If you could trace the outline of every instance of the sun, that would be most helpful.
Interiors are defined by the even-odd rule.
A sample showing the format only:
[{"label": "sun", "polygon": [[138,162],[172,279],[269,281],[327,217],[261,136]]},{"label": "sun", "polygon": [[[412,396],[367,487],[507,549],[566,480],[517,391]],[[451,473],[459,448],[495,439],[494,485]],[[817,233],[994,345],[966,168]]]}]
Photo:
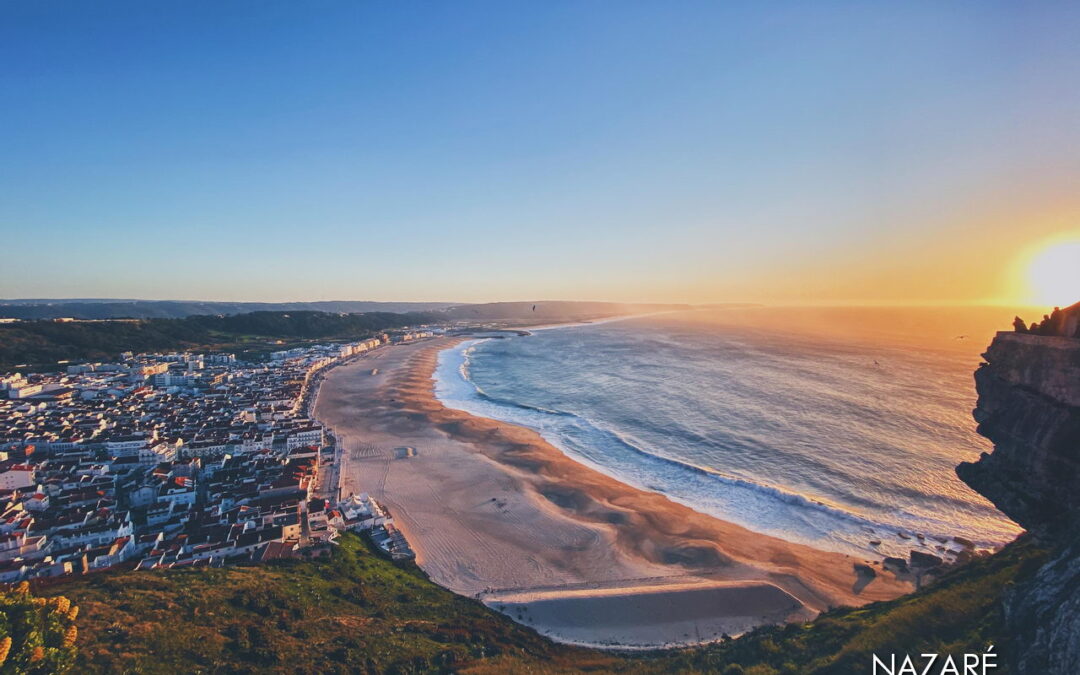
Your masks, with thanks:
[{"label": "sun", "polygon": [[1067,306],[1080,301],[1080,233],[1065,239],[1057,239],[1039,250],[1032,256],[1027,267],[1027,281],[1031,301],[1040,305],[1053,306]]}]

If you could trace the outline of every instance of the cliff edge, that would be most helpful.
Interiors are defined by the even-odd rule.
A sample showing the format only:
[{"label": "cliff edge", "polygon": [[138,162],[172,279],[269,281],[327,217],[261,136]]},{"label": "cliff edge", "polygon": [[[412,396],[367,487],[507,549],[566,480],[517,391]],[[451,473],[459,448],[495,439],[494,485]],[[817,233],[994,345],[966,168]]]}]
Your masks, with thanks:
[{"label": "cliff edge", "polygon": [[974,414],[979,432],[994,443],[994,451],[973,463],[962,463],[956,470],[959,477],[1032,534],[1051,551],[1049,561],[1029,579],[1005,594],[1004,617],[1018,653],[1004,655],[1019,673],[1080,673],[1080,466],[1080,338],[1024,332],[999,333],[984,355],[985,361],[974,374],[979,399]]}]

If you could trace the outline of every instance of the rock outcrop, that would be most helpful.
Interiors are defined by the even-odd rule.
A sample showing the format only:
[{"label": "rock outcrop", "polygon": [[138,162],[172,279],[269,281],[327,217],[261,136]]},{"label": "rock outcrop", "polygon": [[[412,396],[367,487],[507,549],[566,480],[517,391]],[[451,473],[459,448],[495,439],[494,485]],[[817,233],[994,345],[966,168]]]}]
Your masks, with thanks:
[{"label": "rock outcrop", "polygon": [[957,467],[958,476],[1036,537],[1044,545],[1054,550],[1050,561],[1029,580],[1006,594],[1005,619],[1021,651],[1003,656],[1011,661],[1016,673],[1080,673],[1080,339],[1022,333],[999,333],[984,355],[986,362],[976,371],[975,378],[979,399],[974,413],[979,432],[994,443],[994,451],[974,463],[964,463]]}]

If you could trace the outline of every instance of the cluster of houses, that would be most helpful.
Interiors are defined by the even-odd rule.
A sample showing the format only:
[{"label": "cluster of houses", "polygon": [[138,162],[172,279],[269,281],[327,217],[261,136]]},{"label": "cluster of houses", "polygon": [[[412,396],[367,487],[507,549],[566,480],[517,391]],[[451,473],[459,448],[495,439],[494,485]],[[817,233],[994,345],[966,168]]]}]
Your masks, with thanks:
[{"label": "cluster of houses", "polygon": [[[0,582],[99,570],[119,566],[147,569],[290,557],[322,549],[343,530],[373,529],[376,542],[394,557],[412,555],[382,508],[366,495],[349,496],[338,504],[337,485],[329,485],[322,467],[334,459],[325,429],[309,417],[310,391],[324,369],[391,341],[384,335],[360,342],[305,347],[274,353],[267,362],[245,363],[230,354],[123,354],[117,362],[68,365],[63,373],[0,376]],[[408,341],[431,334],[408,333]]]}]

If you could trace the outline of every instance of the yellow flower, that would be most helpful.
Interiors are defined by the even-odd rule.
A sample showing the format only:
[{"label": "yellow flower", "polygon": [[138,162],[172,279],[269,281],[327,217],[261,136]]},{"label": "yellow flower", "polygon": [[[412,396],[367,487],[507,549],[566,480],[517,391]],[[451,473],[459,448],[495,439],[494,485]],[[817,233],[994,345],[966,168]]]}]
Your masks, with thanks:
[{"label": "yellow flower", "polygon": [[58,596],[53,598],[50,601],[58,614],[66,614],[70,607],[71,603],[65,596]]},{"label": "yellow flower", "polygon": [[67,616],[68,620],[74,622],[78,616],[79,608],[78,606],[72,606],[69,611]]},{"label": "yellow flower", "polygon": [[63,648],[69,648],[75,645],[77,638],[77,627],[71,624],[65,632],[62,643]]},{"label": "yellow flower", "polygon": [[15,588],[15,593],[24,595],[29,593],[30,586],[28,581],[21,581]]}]

